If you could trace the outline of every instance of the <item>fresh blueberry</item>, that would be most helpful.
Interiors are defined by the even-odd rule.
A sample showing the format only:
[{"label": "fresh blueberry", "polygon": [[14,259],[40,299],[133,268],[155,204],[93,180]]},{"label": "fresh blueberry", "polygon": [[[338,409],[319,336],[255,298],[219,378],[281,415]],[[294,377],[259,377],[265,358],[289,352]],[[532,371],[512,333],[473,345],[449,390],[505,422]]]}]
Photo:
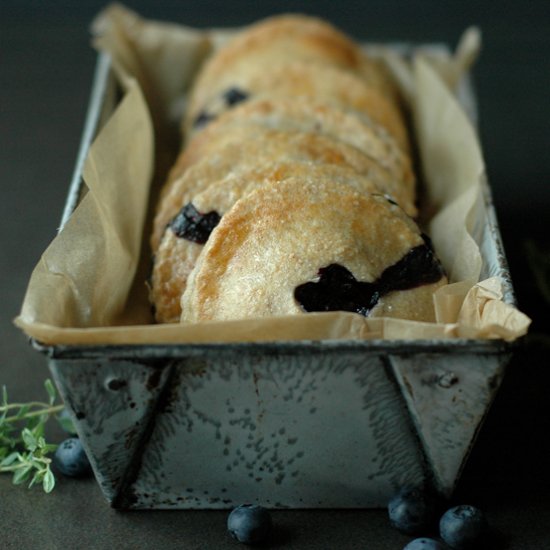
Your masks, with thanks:
[{"label": "fresh blueberry", "polygon": [[68,438],[59,445],[54,456],[54,462],[56,467],[63,475],[71,477],[85,477],[91,473],[91,467],[88,459],[81,442],[78,438]]},{"label": "fresh blueberry", "polygon": [[441,538],[450,546],[454,549],[460,550],[470,548],[477,542],[478,542],[487,529],[488,525],[485,517],[481,510],[471,505],[461,505],[449,509],[441,518],[439,526]]},{"label": "fresh blueberry", "polygon": [[271,516],[267,510],[261,506],[250,504],[243,504],[232,510],[228,517],[227,523],[227,527],[231,535],[240,542],[247,544],[255,544],[264,541],[271,530],[272,524]]},{"label": "fresh blueberry", "polygon": [[417,538],[412,541],[403,548],[403,550],[446,550],[448,547],[444,544],[434,539],[430,538]]},{"label": "fresh blueberry", "polygon": [[393,527],[406,534],[421,534],[432,527],[435,523],[437,512],[437,504],[435,498],[429,493],[418,487],[405,487],[398,492],[390,501],[388,505],[388,512],[390,521]]}]

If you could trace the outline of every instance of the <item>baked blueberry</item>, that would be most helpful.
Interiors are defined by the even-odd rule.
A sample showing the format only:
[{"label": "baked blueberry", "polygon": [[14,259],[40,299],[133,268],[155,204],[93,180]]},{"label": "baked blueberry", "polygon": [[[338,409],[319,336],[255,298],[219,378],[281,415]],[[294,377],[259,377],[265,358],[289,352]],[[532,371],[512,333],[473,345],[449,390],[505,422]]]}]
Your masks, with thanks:
[{"label": "baked blueberry", "polygon": [[351,272],[339,264],[334,264],[321,268],[318,273],[319,277],[318,281],[305,283],[296,287],[293,296],[306,312],[318,311],[351,311],[367,316],[376,305],[381,297],[393,291],[410,289],[439,281],[444,275],[443,268],[428,245],[420,245],[411,249],[401,260],[385,269],[381,276],[372,283],[357,281]]},{"label": "baked blueberry", "polygon": [[223,96],[228,106],[233,106],[239,103],[248,99],[249,95],[248,93],[238,88],[234,87],[224,92]]},{"label": "baked blueberry", "polygon": [[232,510],[228,517],[227,524],[227,528],[234,539],[246,544],[255,544],[264,541],[268,535],[272,527],[272,521],[269,512],[261,506],[252,504],[243,504]]},{"label": "baked blueberry", "polygon": [[415,535],[428,531],[435,523],[437,512],[437,504],[435,498],[429,493],[418,487],[405,487],[398,492],[390,501],[388,505],[388,513],[390,521],[393,527],[406,534]]},{"label": "baked blueberry", "polygon": [[177,237],[186,239],[196,243],[203,244],[207,241],[212,231],[220,221],[220,215],[214,211],[203,214],[197,211],[193,204],[187,203],[180,211],[170,222],[170,228]]},{"label": "baked blueberry", "polygon": [[193,128],[198,129],[196,128],[200,128],[204,126],[216,118],[216,116],[205,111],[201,111],[194,120],[193,123]]},{"label": "baked blueberry", "polygon": [[450,509],[441,517],[439,526],[441,538],[450,546],[454,549],[459,550],[471,548],[478,542],[487,530],[488,526],[486,519],[483,513],[480,509],[470,505],[460,505]]},{"label": "baked blueberry", "polygon": [[306,312],[319,311],[348,311],[360,313],[366,316],[379,300],[379,294],[376,284],[357,281],[351,272],[339,264],[332,264],[319,270],[319,277],[318,282],[307,282],[295,288],[294,297]]},{"label": "baked blueberry", "polygon": [[68,477],[84,477],[90,475],[92,470],[87,456],[79,438],[68,438],[59,445],[54,456],[54,463],[59,472]]},{"label": "baked blueberry", "polygon": [[434,539],[430,538],[426,538],[417,538],[412,541],[403,548],[403,550],[447,550],[448,547],[443,543]]},{"label": "baked blueberry", "polygon": [[380,294],[383,295],[396,290],[405,290],[436,282],[442,278],[444,274],[444,270],[432,251],[428,245],[420,245],[411,249],[403,258],[393,265],[386,268],[380,277],[377,282],[380,288]]}]

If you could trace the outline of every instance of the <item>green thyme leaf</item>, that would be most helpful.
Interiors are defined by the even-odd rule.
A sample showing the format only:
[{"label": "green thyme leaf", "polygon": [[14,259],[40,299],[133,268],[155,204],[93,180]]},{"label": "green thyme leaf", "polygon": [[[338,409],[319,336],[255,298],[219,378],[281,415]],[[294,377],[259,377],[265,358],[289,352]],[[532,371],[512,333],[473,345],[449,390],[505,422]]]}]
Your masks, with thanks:
[{"label": "green thyme leaf", "polygon": [[49,469],[48,469],[45,474],[43,480],[43,488],[46,493],[50,493],[53,489],[55,485],[55,478],[51,470]]},{"label": "green thyme leaf", "polygon": [[18,452],[12,452],[3,459],[0,463],[0,467],[4,467],[9,466],[17,460],[20,455]]},{"label": "green thyme leaf", "polygon": [[52,460],[48,455],[52,453],[57,449],[57,445],[47,443],[44,436],[45,426],[52,415],[57,415],[64,410],[64,405],[54,405],[57,393],[51,380],[46,380],[44,385],[48,396],[48,402],[34,401],[26,403],[8,403],[8,394],[5,386],[2,387],[2,404],[0,408],[0,473],[9,472],[13,474],[13,484],[22,484],[30,479],[29,487],[42,483],[43,490],[48,493],[52,491],[55,485],[55,478],[50,468]]},{"label": "green thyme leaf", "polygon": [[44,385],[49,397],[49,403],[51,406],[55,402],[56,396],[56,391],[54,386],[51,380],[47,379],[44,384]]},{"label": "green thyme leaf", "polygon": [[28,428],[31,429],[32,433],[37,440],[43,437],[45,428],[45,425],[47,421],[47,418],[43,418],[35,425],[31,428],[27,425]]},{"label": "green thyme leaf", "polygon": [[34,475],[31,481],[28,486],[28,488],[30,488],[37,483],[43,482],[42,481],[44,477],[45,473],[45,471],[43,470],[38,470]]},{"label": "green thyme leaf", "polygon": [[27,416],[26,418],[27,424],[26,422],[26,427],[34,433],[37,428],[38,427],[42,424],[44,424],[47,420],[42,417],[42,415],[36,415],[31,417]]},{"label": "green thyme leaf", "polygon": [[21,433],[22,438],[24,443],[28,450],[33,451],[37,448],[38,444],[38,441],[34,434],[27,428],[24,428]]},{"label": "green thyme leaf", "polygon": [[27,415],[31,408],[30,405],[24,405],[20,407],[15,416],[15,418],[19,419],[23,418]]},{"label": "green thyme leaf", "polygon": [[73,420],[69,417],[66,409],[60,414],[56,418],[62,429],[66,432],[70,434],[76,434],[76,430],[74,426]]},{"label": "green thyme leaf", "polygon": [[26,481],[30,475],[33,468],[33,464],[28,464],[22,463],[26,465],[15,471],[13,478],[13,483],[16,485],[20,484]]}]

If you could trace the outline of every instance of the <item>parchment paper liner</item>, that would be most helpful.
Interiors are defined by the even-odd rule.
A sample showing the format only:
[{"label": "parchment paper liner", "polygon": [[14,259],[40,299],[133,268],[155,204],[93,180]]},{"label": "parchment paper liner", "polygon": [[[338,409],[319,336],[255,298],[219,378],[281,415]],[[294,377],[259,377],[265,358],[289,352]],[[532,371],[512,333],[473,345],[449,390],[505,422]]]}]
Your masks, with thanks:
[{"label": "parchment paper liner", "polygon": [[187,343],[381,338],[396,339],[493,338],[514,339],[526,333],[530,320],[515,308],[503,302],[501,283],[496,277],[477,283],[483,263],[479,249],[471,235],[482,200],[481,183],[486,174],[476,133],[451,91],[473,60],[479,47],[479,34],[473,31],[465,34],[455,57],[418,52],[411,66],[391,49],[376,47],[377,54],[388,58],[411,105],[416,139],[420,153],[428,201],[435,212],[428,231],[453,283],[441,289],[434,298],[438,323],[423,323],[392,319],[368,319],[353,313],[324,313],[229,322],[212,322],[195,325],[152,325],[142,267],[148,260],[148,212],[150,218],[151,181],[161,181],[174,157],[185,90],[206,54],[226,40],[230,31],[200,31],[176,25],[146,21],[118,4],[109,7],[95,20],[96,47],[111,53],[114,69],[125,95],[90,149],[83,174],[88,190],[66,225],[50,245],[33,271],[17,325],[32,337],[45,344],[102,344]]}]

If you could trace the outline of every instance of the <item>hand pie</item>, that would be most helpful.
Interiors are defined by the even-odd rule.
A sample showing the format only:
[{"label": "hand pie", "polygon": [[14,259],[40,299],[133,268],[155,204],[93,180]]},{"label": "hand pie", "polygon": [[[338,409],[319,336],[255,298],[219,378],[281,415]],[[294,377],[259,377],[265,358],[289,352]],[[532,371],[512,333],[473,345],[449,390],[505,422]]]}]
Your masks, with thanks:
[{"label": "hand pie", "polygon": [[243,196],[262,185],[273,184],[289,179],[297,185],[328,181],[350,185],[362,191],[381,194],[383,192],[372,181],[349,168],[336,165],[317,164],[310,162],[287,162],[271,164],[232,174],[213,183],[186,203],[174,213],[162,235],[161,241],[156,251],[150,286],[151,301],[156,304],[155,313],[157,322],[178,322],[181,314],[180,299],[186,287],[187,279],[197,260],[208,237],[223,215]]},{"label": "hand pie", "polygon": [[[384,65],[380,62],[367,56],[357,44],[340,31],[325,21],[311,16],[292,14],[285,14],[267,18],[243,29],[213,54],[203,67],[194,84],[190,96],[190,108],[186,126],[190,130],[199,111],[212,101],[216,94],[213,90],[221,91],[220,85],[228,90],[231,86],[231,79],[237,74],[248,71],[250,67],[258,67],[263,73],[274,64],[291,61],[317,62],[354,71],[370,86],[397,103],[398,97],[397,89]],[[225,101],[230,104],[232,99],[238,101],[239,95],[229,94]]]},{"label": "hand pie", "polygon": [[387,316],[426,321],[434,321],[432,297],[434,291],[446,282],[442,267],[411,219],[383,196],[368,194],[351,185],[331,182],[303,182],[298,186],[295,181],[287,180],[276,184],[262,186],[241,198],[221,220],[211,234],[190,275],[181,301],[183,322],[238,319],[337,310],[353,311],[368,316]]}]

